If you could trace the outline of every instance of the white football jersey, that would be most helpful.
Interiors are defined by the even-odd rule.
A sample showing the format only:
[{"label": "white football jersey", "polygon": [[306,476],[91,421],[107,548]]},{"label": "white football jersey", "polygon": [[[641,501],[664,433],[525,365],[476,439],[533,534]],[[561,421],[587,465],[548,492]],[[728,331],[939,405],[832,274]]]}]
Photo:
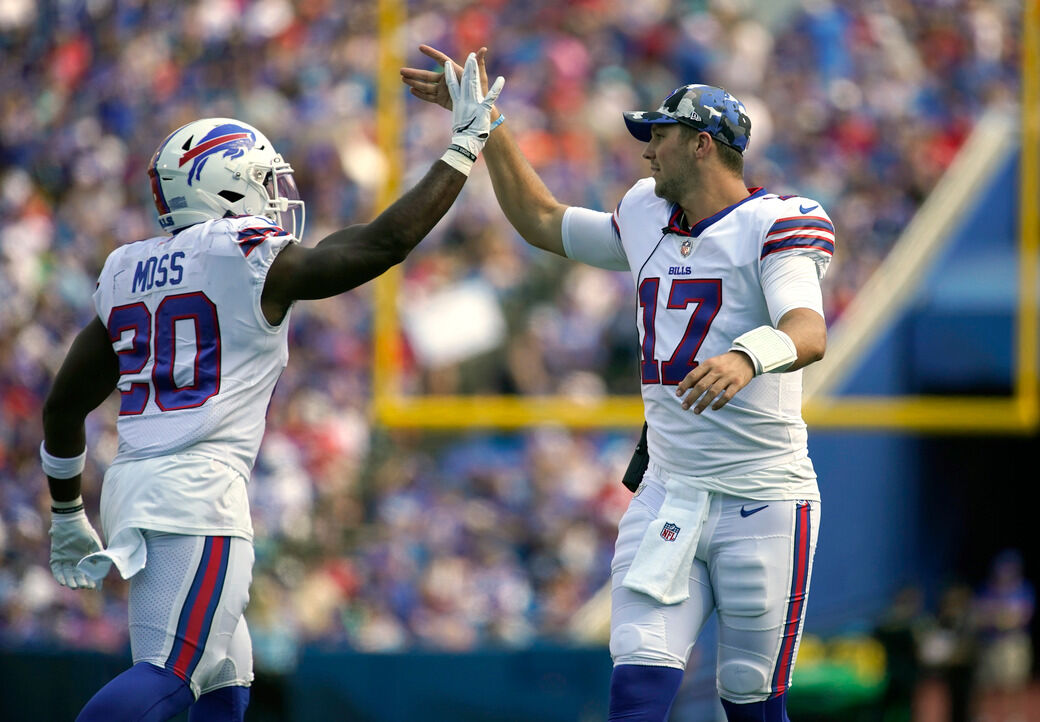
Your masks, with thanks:
[{"label": "white football jersey", "polygon": [[[821,278],[834,251],[834,228],[818,202],[799,196],[782,196],[751,188],[747,198],[684,229],[681,207],[655,195],[653,178],[644,178],[631,188],[612,215],[609,224],[575,220],[563,222],[567,255],[608,268],[629,268],[635,282],[640,350],[640,369],[651,460],[668,471],[697,479],[699,484],[715,491],[761,498],[819,498],[807,453],[805,424],[801,417],[801,371],[758,375],[721,410],[706,409],[700,416],[683,409],[675,387],[700,361],[727,352],[738,335],[772,322],[761,281],[762,264],[786,254],[807,254],[814,258]],[[795,469],[804,483],[789,484],[790,473],[775,468]],[[568,241],[580,222],[583,242]],[[590,236],[600,239],[595,253],[578,247],[591,247]]]},{"label": "white football jersey", "polygon": [[[288,361],[288,316],[277,326],[270,325],[262,314],[260,302],[267,271],[280,250],[296,239],[265,218],[250,216],[215,220],[192,226],[173,236],[158,237],[121,246],[107,258],[94,295],[97,314],[106,327],[119,360],[121,404],[117,424],[120,445],[112,466],[160,457],[189,455],[226,466],[230,474],[248,478],[264,433],[267,407],[277,380]],[[183,498],[184,490],[174,491],[175,482],[168,482],[169,490],[151,489],[150,509],[162,510],[162,499],[178,499],[170,515],[183,519],[191,516]],[[220,507],[228,484],[194,485],[192,495],[200,509]],[[140,504],[126,488],[117,491],[128,507]],[[241,518],[241,507],[230,514]],[[248,517],[235,523],[248,525]]]}]

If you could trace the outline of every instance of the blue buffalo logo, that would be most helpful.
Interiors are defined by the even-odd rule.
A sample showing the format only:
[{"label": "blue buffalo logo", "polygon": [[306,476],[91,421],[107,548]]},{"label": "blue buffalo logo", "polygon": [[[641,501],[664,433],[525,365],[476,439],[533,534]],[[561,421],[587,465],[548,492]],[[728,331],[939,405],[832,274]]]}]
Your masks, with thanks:
[{"label": "blue buffalo logo", "polygon": [[665,541],[674,541],[677,537],[681,528],[673,523],[667,522],[664,525],[660,535]]},{"label": "blue buffalo logo", "polygon": [[198,180],[206,161],[212,156],[221,152],[224,158],[237,158],[254,147],[256,139],[252,131],[242,126],[234,124],[223,124],[216,127],[199,140],[198,144],[181,156],[179,163],[180,168],[190,161],[194,162],[188,174],[188,185],[192,184],[193,179]]}]

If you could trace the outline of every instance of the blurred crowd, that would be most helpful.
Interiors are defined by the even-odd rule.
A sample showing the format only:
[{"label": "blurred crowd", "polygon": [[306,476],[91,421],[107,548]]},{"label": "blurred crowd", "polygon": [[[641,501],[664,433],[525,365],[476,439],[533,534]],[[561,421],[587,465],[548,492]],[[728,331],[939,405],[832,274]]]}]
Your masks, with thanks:
[{"label": "blurred crowd", "polygon": [[[379,53],[375,3],[322,0],[210,0],[176,3],[141,0],[7,0],[0,4],[0,486],[0,645],[54,644],[116,650],[125,647],[125,584],[111,576],[102,595],[59,589],[47,569],[48,499],[38,463],[41,401],[73,335],[91,316],[94,279],[113,247],[158,233],[145,167],[164,135],[198,116],[236,116],[261,128],[295,167],[308,213],[307,245],[345,224],[369,219],[389,168],[377,142],[375,106]],[[987,106],[1013,103],[1017,93],[1019,3],[1002,0],[779,0],[768,5],[737,0],[528,2],[411,0],[402,36],[408,65],[429,64],[414,48],[423,41],[457,56],[488,44],[490,72],[508,77],[501,105],[526,154],[559,200],[609,211],[646,168],[641,146],[623,128],[621,110],[654,108],[671,89],[687,81],[723,85],[745,101],[753,121],[746,179],[776,192],[805,194],[821,201],[836,222],[839,249],[825,284],[827,314],[833,321],[890,248]],[[251,490],[257,534],[257,562],[249,618],[260,665],[288,669],[301,643],[345,644],[362,650],[512,646],[568,636],[568,620],[606,580],[616,523],[628,499],[619,483],[635,437],[629,434],[583,434],[556,427],[525,434],[389,434],[369,424],[372,295],[368,287],[339,298],[300,305],[293,313],[290,363],[276,391]],[[527,248],[497,210],[486,174],[478,168],[457,205],[405,264],[400,300],[404,352],[401,384],[408,393],[637,393],[636,342],[630,277],[586,268]],[[440,155],[450,135],[445,111],[409,98],[403,120],[406,186]],[[99,481],[116,447],[112,401],[88,420],[87,508],[96,512]],[[469,327],[448,321],[460,302],[482,322]]]},{"label": "blurred crowd", "polygon": [[1025,561],[1019,549],[1005,549],[992,558],[987,578],[976,590],[961,581],[945,587],[934,605],[927,604],[923,588],[913,584],[900,590],[875,632],[887,656],[887,683],[883,702],[888,715],[885,719],[906,720],[926,718],[923,710],[932,705],[947,709],[949,722],[967,722],[974,719],[1027,719],[1026,710],[1036,713],[1035,693],[1030,701],[1028,689],[1033,673],[1033,645],[1031,631],[1036,605],[1036,589],[1025,575]]}]

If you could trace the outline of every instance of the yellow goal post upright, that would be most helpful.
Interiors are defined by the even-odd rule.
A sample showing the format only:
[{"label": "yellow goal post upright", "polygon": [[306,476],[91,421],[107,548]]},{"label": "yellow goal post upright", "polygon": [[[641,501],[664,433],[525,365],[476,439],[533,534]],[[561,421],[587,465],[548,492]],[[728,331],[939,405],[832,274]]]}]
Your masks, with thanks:
[{"label": "yellow goal post upright", "polygon": [[[853,369],[874,338],[893,321],[910,297],[916,281],[907,275],[905,291],[881,313],[858,313],[855,302],[833,331],[827,360],[807,372],[804,417],[814,428],[883,429],[933,433],[1033,433],[1040,425],[1037,286],[1040,257],[1040,0],[1026,0],[1023,8],[1021,73],[1018,274],[1018,298],[1014,328],[1013,395],[1004,397],[930,396],[852,397],[834,395],[843,369]],[[640,396],[608,396],[583,400],[562,396],[410,396],[400,393],[400,326],[396,308],[401,273],[396,267],[375,281],[371,418],[382,427],[436,430],[483,428],[514,430],[552,424],[578,429],[638,428],[644,419]],[[381,210],[397,196],[402,174],[401,129],[404,97],[397,70],[402,65],[406,12],[406,0],[379,0],[378,141],[390,169],[378,203]],[[958,175],[977,164],[971,154],[987,155],[999,141],[992,129],[986,139],[988,122],[981,122],[940,184],[956,185]],[[919,244],[918,229],[936,226],[923,221],[945,221],[948,229],[957,210],[946,201],[946,208],[923,207],[917,216],[929,215],[908,227],[892,254]],[[890,289],[892,268],[881,268],[887,284]],[[917,258],[918,268],[926,267],[927,259]],[[869,297],[870,281],[859,296]],[[933,245],[936,249],[944,239],[936,237]],[[968,184],[961,183],[962,199]],[[950,196],[933,192],[932,198]]]},{"label": "yellow goal post upright", "polygon": [[[819,428],[873,428],[935,433],[1033,434],[1040,425],[1040,395],[1038,391],[1038,269],[1040,265],[1040,49],[1040,0],[1026,0],[1023,7],[1020,106],[1018,118],[1007,118],[999,111],[989,111],[979,122],[952,165],[913,220],[894,249],[861,290],[841,320],[831,330],[827,361],[807,370],[803,413],[809,425]],[[925,255],[942,247],[944,231],[953,229],[954,221],[970,204],[973,178],[982,180],[1008,152],[1013,152],[1016,129],[1018,133],[1019,173],[1019,203],[1017,300],[1013,325],[1012,395],[1000,397],[932,396],[868,397],[837,396],[833,392],[884,328],[898,318],[898,313],[911,299],[917,284],[901,282],[924,277],[929,260]]]}]

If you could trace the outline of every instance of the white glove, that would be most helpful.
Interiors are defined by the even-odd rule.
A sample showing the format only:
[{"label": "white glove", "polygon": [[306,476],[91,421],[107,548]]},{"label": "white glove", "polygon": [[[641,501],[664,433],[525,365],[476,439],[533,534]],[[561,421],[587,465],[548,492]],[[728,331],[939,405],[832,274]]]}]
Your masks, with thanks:
[{"label": "white glove", "polygon": [[498,77],[485,96],[481,93],[479,72],[475,53],[470,53],[464,66],[461,82],[457,78],[451,61],[445,65],[445,79],[452,102],[452,144],[441,159],[467,176],[488,137],[491,125],[490,116],[492,108],[505,82],[502,76]]},{"label": "white glove", "polygon": [[100,585],[77,568],[78,562],[87,555],[101,550],[102,546],[100,538],[89,522],[83,509],[71,513],[52,512],[52,521],[50,530],[51,542],[50,567],[55,578],[60,584],[75,589],[79,588],[94,589]]}]

